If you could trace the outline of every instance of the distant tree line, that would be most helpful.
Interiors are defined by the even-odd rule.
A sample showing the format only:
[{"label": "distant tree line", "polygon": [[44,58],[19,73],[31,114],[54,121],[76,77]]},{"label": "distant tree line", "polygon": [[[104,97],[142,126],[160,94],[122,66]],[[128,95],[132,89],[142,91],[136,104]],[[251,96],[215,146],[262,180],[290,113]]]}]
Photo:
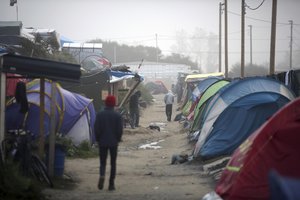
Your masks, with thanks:
[{"label": "distant tree line", "polygon": [[143,59],[147,61],[154,62],[159,61],[157,62],[162,62],[178,64],[184,64],[189,66],[193,69],[198,69],[197,63],[192,61],[190,57],[181,55],[176,53],[171,53],[173,54],[165,56],[159,48],[143,46],[142,45],[136,46],[130,46],[111,41],[104,41],[100,39],[94,39],[96,40],[91,40],[87,42],[96,43],[101,43],[103,44],[103,48],[104,56],[109,59],[112,63],[116,62],[117,63],[123,63],[127,62],[140,61]]},{"label": "distant tree line", "polygon": [[[260,76],[264,76],[268,75],[268,68],[266,66],[254,64],[247,64],[245,67],[244,75],[245,77]],[[233,65],[228,74],[228,76],[232,78],[236,78],[241,76],[241,67],[240,63],[237,63]]]}]

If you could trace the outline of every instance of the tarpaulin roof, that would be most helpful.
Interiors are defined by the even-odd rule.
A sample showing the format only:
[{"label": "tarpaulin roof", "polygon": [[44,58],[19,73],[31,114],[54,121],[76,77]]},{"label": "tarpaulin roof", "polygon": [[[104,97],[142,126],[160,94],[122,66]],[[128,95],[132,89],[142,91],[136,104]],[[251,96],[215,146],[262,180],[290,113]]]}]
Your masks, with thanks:
[{"label": "tarpaulin roof", "polygon": [[216,191],[223,199],[230,200],[240,200],[244,199],[255,200],[259,200],[270,199],[270,188],[268,176],[271,170],[276,170],[279,175],[300,179],[300,164],[299,160],[300,144],[299,146],[300,136],[299,132],[300,128],[300,98],[297,98],[283,107],[266,122],[253,134],[239,146],[228,163],[220,178],[219,182],[216,187]]},{"label": "tarpaulin roof", "polygon": [[4,54],[6,55],[2,55],[2,66],[1,70],[2,72],[19,74],[31,77],[39,77],[46,78],[54,80],[75,81],[79,81],[81,74],[80,65],[68,63],[59,62],[55,61],[29,57],[9,54]]},{"label": "tarpaulin roof", "polygon": [[138,77],[142,80],[144,79],[139,75],[137,73],[129,72],[115,71],[111,70],[107,70],[108,75],[109,73],[110,81],[108,82],[113,83],[118,82],[124,80],[136,77]]},{"label": "tarpaulin roof", "polygon": [[224,75],[222,72],[216,72],[218,73],[214,73],[198,74],[191,74],[186,76],[185,81],[186,82],[195,82],[200,81],[209,77],[222,77],[223,79]]}]

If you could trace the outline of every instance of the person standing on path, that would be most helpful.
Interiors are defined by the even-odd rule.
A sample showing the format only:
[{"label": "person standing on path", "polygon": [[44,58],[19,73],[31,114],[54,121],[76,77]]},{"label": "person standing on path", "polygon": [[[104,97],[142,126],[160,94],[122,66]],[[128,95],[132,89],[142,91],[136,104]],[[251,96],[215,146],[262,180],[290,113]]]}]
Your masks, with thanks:
[{"label": "person standing on path", "polygon": [[165,110],[168,122],[169,121],[171,121],[172,113],[172,106],[174,102],[174,96],[171,90],[170,89],[166,95],[165,94],[164,101],[166,105]]},{"label": "person standing on path", "polygon": [[123,132],[123,123],[122,118],[120,114],[114,110],[116,104],[116,100],[114,96],[108,95],[105,100],[105,109],[97,113],[95,122],[94,127],[95,132],[96,140],[99,146],[100,168],[100,177],[98,183],[98,190],[102,190],[104,185],[105,177],[106,163],[108,152],[108,150],[110,154],[111,168],[109,183],[109,190],[115,190],[115,186],[114,182],[116,175],[116,163],[117,157],[118,145],[121,140]]},{"label": "person standing on path", "polygon": [[140,91],[136,91],[130,98],[129,103],[129,109],[131,121],[131,127],[134,128],[139,126],[139,116],[140,118],[139,111],[139,98],[141,97],[141,93]]}]

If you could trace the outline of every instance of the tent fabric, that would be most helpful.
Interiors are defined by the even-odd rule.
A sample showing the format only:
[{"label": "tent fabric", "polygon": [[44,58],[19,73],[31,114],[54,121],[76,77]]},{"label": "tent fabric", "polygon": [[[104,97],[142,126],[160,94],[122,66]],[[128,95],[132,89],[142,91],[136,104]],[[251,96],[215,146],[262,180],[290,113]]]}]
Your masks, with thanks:
[{"label": "tent fabric", "polygon": [[231,155],[236,148],[252,133],[258,128],[267,120],[277,111],[291,100],[279,94],[275,93],[263,92],[258,93],[250,94],[239,99],[228,106],[220,115],[213,125],[213,129],[207,138],[200,151],[200,157],[203,159],[208,159],[221,156]]},{"label": "tent fabric", "polygon": [[194,112],[194,107],[195,107],[197,102],[204,91],[212,84],[220,79],[219,77],[208,77],[210,78],[206,78],[203,80],[198,81],[198,83],[196,84],[194,89],[192,90],[187,102],[183,108],[183,115],[185,116],[189,116],[188,119],[190,119],[193,117],[188,115],[190,115],[193,110]]},{"label": "tent fabric", "polygon": [[200,150],[206,139],[213,129],[213,125],[221,113],[232,103],[238,99],[249,94],[254,93],[267,91],[277,93],[282,95],[291,100],[295,98],[293,93],[285,86],[279,82],[270,78],[258,77],[250,77],[252,78],[247,78],[240,80],[234,81],[220,89],[216,95],[212,99],[208,105],[203,117],[202,128],[196,145],[194,151],[194,157],[200,156],[199,155]]},{"label": "tent fabric", "polygon": [[[62,88],[56,83],[55,88],[56,86],[56,108],[55,112],[56,126],[56,133],[59,133],[63,135],[68,135],[70,131],[78,122],[82,117],[86,117],[86,122],[88,129],[86,129],[86,133],[80,133],[85,135],[89,135],[88,139],[92,142],[94,142],[94,133],[93,126],[95,119],[95,112],[93,104],[91,99],[86,98],[78,94],[70,92]],[[17,103],[13,103],[7,106],[6,111],[6,127],[9,129],[16,129],[22,126],[28,130],[29,130],[36,136],[38,136],[40,131],[39,123],[40,109],[40,86],[39,81],[40,80],[36,79],[32,81],[27,83],[27,97],[29,105],[29,110],[27,114],[23,115],[18,112],[19,105]],[[45,135],[48,135],[50,131],[50,124],[51,102],[51,95],[52,85],[50,81],[45,81],[45,114],[44,119]]]},{"label": "tent fabric", "polygon": [[[212,84],[207,88],[206,89],[201,96],[201,97],[199,101],[195,110],[194,111],[194,116],[197,116],[194,118],[197,118],[198,114],[200,109],[204,103],[205,102],[210,98],[217,93],[217,91],[221,89],[223,87],[229,83],[229,81],[224,80],[220,80],[216,82],[215,82]],[[199,121],[193,122],[196,124],[192,126],[195,128],[197,124],[198,125],[199,125]]]},{"label": "tent fabric", "polygon": [[211,85],[221,79],[218,77],[210,77],[208,78],[207,78],[199,82],[194,90],[193,89],[192,96],[192,100],[195,102],[206,89]]},{"label": "tent fabric", "polygon": [[249,136],[235,151],[222,174],[220,179],[216,187],[216,192],[225,200],[240,200],[244,199],[253,200],[261,200],[270,198],[270,185],[268,179],[268,175],[271,170],[276,170],[279,175],[297,179],[300,179],[300,155],[299,157],[300,147],[299,143],[300,139],[299,129],[300,131],[300,98],[297,98],[283,107],[277,112],[254,133]]}]

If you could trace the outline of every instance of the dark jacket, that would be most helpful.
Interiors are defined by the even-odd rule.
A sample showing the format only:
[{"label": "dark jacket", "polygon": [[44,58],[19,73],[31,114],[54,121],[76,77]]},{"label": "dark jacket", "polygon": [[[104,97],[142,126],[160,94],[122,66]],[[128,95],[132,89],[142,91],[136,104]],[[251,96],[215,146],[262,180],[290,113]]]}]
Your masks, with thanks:
[{"label": "dark jacket", "polygon": [[139,98],[141,95],[142,94],[138,91],[130,97],[129,103],[129,107],[130,111],[137,111],[139,107],[138,104],[139,106]]},{"label": "dark jacket", "polygon": [[96,116],[96,120],[94,126],[95,133],[96,139],[99,145],[99,146],[106,147],[113,147],[118,145],[118,144],[121,140],[123,132],[123,124],[121,115],[118,112],[114,111],[113,107],[105,107],[103,111],[98,112]]}]

